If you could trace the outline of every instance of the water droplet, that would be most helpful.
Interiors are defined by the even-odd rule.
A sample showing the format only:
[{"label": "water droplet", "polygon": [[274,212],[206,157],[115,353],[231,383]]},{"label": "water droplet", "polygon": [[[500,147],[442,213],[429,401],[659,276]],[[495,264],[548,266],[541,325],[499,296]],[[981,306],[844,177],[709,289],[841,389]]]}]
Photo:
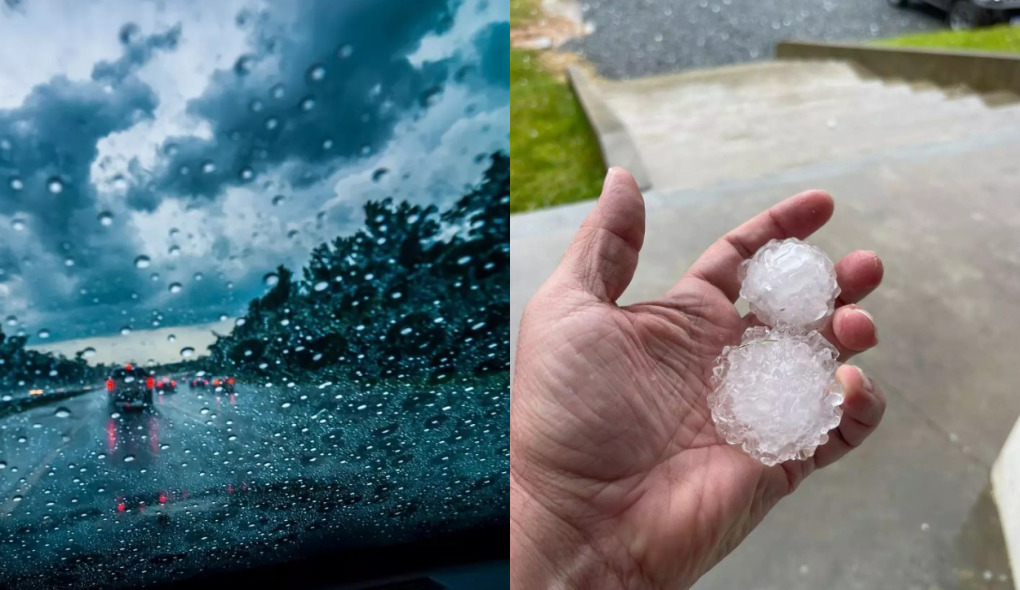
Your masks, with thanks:
[{"label": "water droplet", "polygon": [[218,319],[222,322],[225,321],[226,321],[230,318],[229,317],[227,314],[220,314]]},{"label": "water droplet", "polygon": [[7,464],[6,461],[0,461],[0,470],[5,469],[7,468]]},{"label": "water droplet", "polygon": [[323,150],[329,150],[333,147],[334,143],[332,139],[327,139],[323,141],[322,146]]},{"label": "water droplet", "polygon": [[19,495],[16,495],[12,497],[12,501],[15,502],[20,502],[23,500],[23,496]]},{"label": "water droplet", "polygon": [[120,334],[124,336],[130,335],[132,330],[130,326],[125,326],[120,329]]},{"label": "water droplet", "polygon": [[59,407],[54,411],[54,416],[58,418],[67,418],[71,416],[71,411],[64,407]]},{"label": "water droplet", "polygon": [[82,357],[85,358],[89,358],[93,357],[96,353],[96,350],[92,347],[86,347],[82,352]]},{"label": "water droplet", "polygon": [[234,65],[234,70],[237,75],[246,75],[251,72],[254,60],[251,55],[243,55],[237,59]]},{"label": "water droplet", "polygon": [[170,247],[168,251],[169,255],[176,257],[180,255],[180,248],[178,245],[174,245]]},{"label": "water droplet", "polygon": [[141,269],[148,268],[151,264],[151,260],[148,256],[144,255],[139,255],[134,261],[135,267]]},{"label": "water droplet", "polygon": [[267,273],[263,278],[264,284],[267,286],[272,287],[276,285],[279,281],[279,276],[275,273]]},{"label": "water droplet", "polygon": [[157,282],[160,280],[160,276],[158,272],[153,272],[150,276],[150,280],[153,282]]},{"label": "water droplet", "polygon": [[180,355],[185,358],[189,358],[195,354],[195,348],[188,346],[190,347],[185,347],[180,350]]},{"label": "water droplet", "polygon": [[47,182],[47,188],[51,194],[58,194],[62,192],[64,188],[63,182],[57,177],[51,177]]},{"label": "water droplet", "polygon": [[245,167],[241,169],[239,175],[242,180],[249,180],[254,176],[253,170],[249,167]]},{"label": "water droplet", "polygon": [[274,196],[271,202],[273,206],[277,206],[281,204],[281,203],[285,201],[285,196],[281,194],[277,194],[279,195]]},{"label": "water droplet", "polygon": [[235,325],[239,327],[244,325],[246,323],[246,319],[244,318],[239,318],[235,321]]},{"label": "water droplet", "polygon": [[103,226],[110,227],[113,223],[113,215],[108,211],[104,211],[99,213],[97,217],[99,223]]},{"label": "water droplet", "polygon": [[382,180],[388,172],[388,169],[384,168],[379,168],[374,171],[372,175],[372,182],[378,182]]},{"label": "water droplet", "polygon": [[291,407],[292,404],[289,402],[283,402],[285,403],[281,404],[281,408],[285,408],[284,409]]},{"label": "water droplet", "polygon": [[213,173],[216,169],[215,164],[211,161],[206,161],[202,164],[201,169],[203,173],[208,174]]},{"label": "water droplet", "polygon": [[66,258],[64,262],[65,266],[70,267],[74,266],[76,261],[72,258]]},{"label": "water droplet", "polygon": [[26,225],[25,221],[21,219],[13,219],[11,225],[12,229],[16,231],[21,231],[25,229]]},{"label": "water droplet", "polygon": [[50,337],[50,331],[47,329],[40,329],[37,334],[37,336],[41,339],[46,339]]},{"label": "water droplet", "polygon": [[314,64],[308,71],[307,76],[308,80],[312,82],[316,82],[320,81],[324,79],[326,75],[326,71],[324,67],[320,64]]},{"label": "water droplet", "polygon": [[125,462],[131,462],[135,460],[135,457],[132,455],[126,455],[123,460]]},{"label": "water droplet", "polygon": [[167,338],[168,342],[170,342],[172,343],[176,341],[176,336],[173,334],[169,334]]},{"label": "water droplet", "polygon": [[306,112],[312,110],[315,106],[315,102],[314,98],[310,97],[306,97],[301,101],[300,106],[301,109]]},{"label": "water droplet", "polygon": [[316,292],[320,292],[328,288],[329,284],[327,281],[320,281],[315,284],[313,288]]},{"label": "water droplet", "polygon": [[205,415],[209,414],[210,413],[210,409],[206,407],[204,407],[200,409],[200,414]]},{"label": "water droplet", "polygon": [[272,87],[271,92],[271,96],[276,99],[282,99],[285,95],[285,87],[281,84],[277,84]]},{"label": "water droplet", "polygon": [[9,179],[9,185],[11,189],[15,191],[19,191],[24,188],[24,184],[22,179],[18,176],[14,176]]},{"label": "water droplet", "polygon": [[261,112],[263,109],[263,103],[257,99],[253,99],[249,105],[251,112]]},{"label": "water droplet", "polygon": [[193,280],[198,281],[202,281],[204,277],[204,275],[200,272],[195,272],[193,276]]},{"label": "water droplet", "polygon": [[165,443],[162,443],[159,448],[162,450],[166,450],[170,448],[170,445]]},{"label": "water droplet", "polygon": [[270,117],[265,120],[265,128],[268,130],[272,130],[276,128],[279,124],[279,120],[275,117]]},{"label": "water droplet", "polygon": [[237,436],[235,435],[230,435],[227,440],[230,441],[235,441],[237,440]]},{"label": "water droplet", "polygon": [[353,51],[353,47],[349,44],[343,44],[338,50],[337,54],[339,58],[344,59],[348,58],[352,55]]},{"label": "water droplet", "polygon": [[178,282],[174,282],[169,285],[168,290],[170,293],[175,294],[179,293],[182,289],[182,285]]}]

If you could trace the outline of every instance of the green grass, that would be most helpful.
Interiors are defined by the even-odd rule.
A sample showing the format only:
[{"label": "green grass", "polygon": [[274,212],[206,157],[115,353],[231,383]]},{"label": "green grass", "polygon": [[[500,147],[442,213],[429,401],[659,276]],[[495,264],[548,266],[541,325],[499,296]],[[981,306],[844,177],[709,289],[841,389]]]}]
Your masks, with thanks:
[{"label": "green grass", "polygon": [[885,46],[967,50],[1001,52],[1020,53],[1020,28],[1003,25],[969,31],[943,31],[910,35],[880,41],[875,44]]},{"label": "green grass", "polygon": [[593,198],[599,195],[605,168],[595,136],[575,96],[567,84],[545,71],[538,62],[537,53],[514,49],[511,53],[511,119],[510,142],[511,164],[511,212],[517,212]]},{"label": "green grass", "polygon": [[[596,138],[574,94],[563,80],[546,70],[539,61],[539,53],[513,48],[511,52],[511,121],[510,142],[511,164],[511,212],[519,212],[559,204],[598,197],[605,170]],[[539,17],[539,0],[511,0],[511,27],[521,27]]]}]

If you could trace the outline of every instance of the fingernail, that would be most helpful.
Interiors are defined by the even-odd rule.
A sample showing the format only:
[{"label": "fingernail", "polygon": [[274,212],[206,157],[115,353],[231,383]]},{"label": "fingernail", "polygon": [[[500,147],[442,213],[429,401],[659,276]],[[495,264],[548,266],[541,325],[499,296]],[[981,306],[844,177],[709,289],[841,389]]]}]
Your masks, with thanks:
[{"label": "fingernail", "polygon": [[604,186],[608,186],[615,180],[615,176],[618,174],[621,169],[615,166],[608,169],[604,180]]},{"label": "fingernail", "polygon": [[856,307],[853,311],[857,313],[861,314],[867,318],[874,324],[874,319],[872,315],[864,309],[862,308]]},{"label": "fingernail", "polygon": [[868,391],[872,391],[873,387],[871,380],[870,380],[862,369],[858,367],[857,369],[861,378],[864,389]]}]

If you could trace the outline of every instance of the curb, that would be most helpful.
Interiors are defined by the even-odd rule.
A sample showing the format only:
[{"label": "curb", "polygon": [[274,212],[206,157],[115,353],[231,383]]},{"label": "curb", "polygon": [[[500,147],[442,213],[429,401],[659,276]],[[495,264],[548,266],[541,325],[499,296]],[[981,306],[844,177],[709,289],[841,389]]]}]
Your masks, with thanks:
[{"label": "curb", "polygon": [[651,187],[651,183],[635,144],[623,124],[603,101],[596,90],[594,81],[581,69],[575,66],[569,66],[566,71],[568,82],[579,102],[597,138],[606,167],[623,167],[631,173],[641,190],[646,190]]},{"label": "curb", "polygon": [[1020,55],[973,51],[956,51],[813,42],[783,41],[776,45],[776,58],[782,60],[829,60],[850,61],[879,77],[913,81],[925,81],[944,87],[964,86],[977,93],[993,94],[1006,92],[1020,94]]}]

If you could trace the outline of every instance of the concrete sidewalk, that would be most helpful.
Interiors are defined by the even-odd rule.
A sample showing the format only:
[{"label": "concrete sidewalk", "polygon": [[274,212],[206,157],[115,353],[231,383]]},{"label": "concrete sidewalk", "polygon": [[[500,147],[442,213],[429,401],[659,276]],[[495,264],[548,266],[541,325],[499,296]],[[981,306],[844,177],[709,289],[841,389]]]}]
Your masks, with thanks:
[{"label": "concrete sidewalk", "polygon": [[[881,430],[847,459],[813,476],[728,558],[697,585],[698,590],[858,588],[862,589],[1013,588],[997,514],[989,496],[988,472],[1020,410],[1018,347],[1020,286],[1020,132],[1015,111],[987,109],[971,134],[960,121],[935,132],[910,131],[885,144],[878,125],[861,128],[861,135],[821,156],[807,148],[804,161],[740,170],[730,161],[714,171],[736,170],[732,176],[703,169],[700,177],[689,182],[664,169],[671,153],[695,153],[690,145],[668,145],[668,134],[658,136],[658,164],[644,160],[652,177],[680,179],[679,183],[662,182],[648,193],[648,235],[635,279],[621,304],[661,295],[714,238],[775,202],[808,188],[826,188],[836,197],[836,217],[812,241],[836,258],[855,248],[875,249],[886,263],[885,285],[865,302],[879,324],[880,346],[856,361],[885,388],[890,404]],[[511,303],[513,340],[525,301],[551,271],[592,202],[511,217]],[[636,132],[638,150],[652,149]],[[668,111],[660,111],[664,126],[673,125]],[[775,151],[793,149],[782,142],[771,144]],[[790,114],[783,123],[791,126],[797,118]],[[746,156],[717,151],[738,160]]]}]

